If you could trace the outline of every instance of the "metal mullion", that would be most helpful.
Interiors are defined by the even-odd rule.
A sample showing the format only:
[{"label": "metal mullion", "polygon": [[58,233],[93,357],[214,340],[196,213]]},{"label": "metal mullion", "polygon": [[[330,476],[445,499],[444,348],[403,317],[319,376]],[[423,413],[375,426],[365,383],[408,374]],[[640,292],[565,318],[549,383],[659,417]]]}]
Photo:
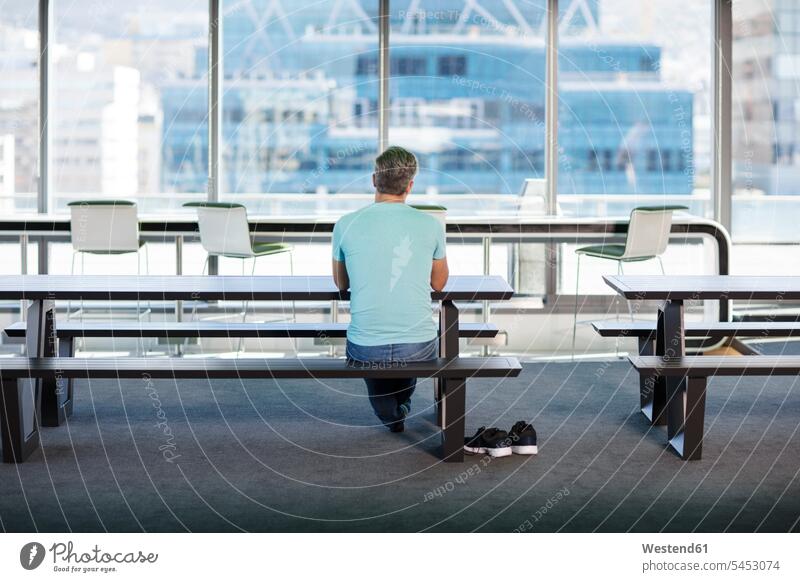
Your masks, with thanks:
[{"label": "metal mullion", "polygon": [[549,214],[555,215],[557,210],[558,154],[558,21],[559,9],[558,0],[548,0],[546,15],[547,21],[546,45],[545,122],[545,166],[547,207]]},{"label": "metal mullion", "polygon": [[[221,173],[222,169],[221,156],[222,90],[223,61],[222,52],[222,19],[220,7],[222,0],[209,0],[209,45],[208,49],[209,65],[208,73],[209,77],[208,130],[209,134],[208,153],[208,184],[207,201],[212,202],[218,202],[221,188]],[[218,275],[218,261],[216,256],[209,256],[208,263],[208,275]]]},{"label": "metal mullion", "polygon": [[[38,64],[39,98],[39,122],[38,127],[39,133],[38,156],[37,213],[46,214],[51,208],[51,182],[49,169],[51,145],[51,132],[49,120],[49,112],[51,100],[51,56],[50,47],[53,43],[52,14],[52,3],[48,0],[39,0],[38,6],[39,56]],[[38,274],[44,274],[48,273],[48,253],[49,249],[47,239],[43,237],[37,239],[37,252]]]},{"label": "metal mullion", "polygon": [[389,119],[389,86],[390,68],[389,45],[390,23],[390,0],[379,0],[379,9],[378,47],[379,53],[379,111],[378,148],[379,152],[384,151],[388,145]]},{"label": "metal mullion", "polygon": [[712,87],[712,144],[713,148],[712,165],[712,187],[714,219],[725,227],[730,233],[732,218],[732,74],[731,68],[732,60],[732,0],[714,0],[712,51],[713,72]]},{"label": "metal mullion", "polygon": [[208,201],[214,202],[219,200],[221,163],[220,154],[221,137],[222,75],[222,56],[221,52],[222,36],[220,6],[221,0],[209,0],[209,109],[208,114],[209,118],[208,179]]},{"label": "metal mullion", "polygon": [[[546,78],[545,89],[545,156],[546,202],[548,215],[556,215],[558,207],[557,196],[558,192],[558,25],[559,7],[558,0],[548,0],[546,14],[546,56],[545,71]],[[546,259],[545,264],[545,291],[546,301],[555,302],[558,295],[557,283],[560,261],[554,260],[558,255],[558,245],[548,242],[545,246]]]},{"label": "metal mullion", "polygon": [[51,136],[49,120],[51,63],[50,54],[50,47],[52,40],[52,3],[48,0],[39,0],[38,9],[39,55],[38,67],[39,93],[39,151],[38,168],[39,176],[37,192],[37,211],[43,214],[48,212],[50,205],[49,201],[50,191],[49,157],[51,141]]}]

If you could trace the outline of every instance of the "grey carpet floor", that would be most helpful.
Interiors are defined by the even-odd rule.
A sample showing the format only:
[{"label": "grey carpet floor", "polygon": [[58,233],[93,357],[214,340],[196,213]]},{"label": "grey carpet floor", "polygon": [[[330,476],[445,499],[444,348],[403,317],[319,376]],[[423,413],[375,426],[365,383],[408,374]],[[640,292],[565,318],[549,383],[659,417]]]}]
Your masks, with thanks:
[{"label": "grey carpet floor", "polygon": [[790,341],[768,342],[754,342],[750,344],[756,351],[765,355],[800,355],[800,341],[796,340],[792,340]]},{"label": "grey carpet floor", "polygon": [[800,390],[794,378],[716,379],[710,382],[703,460],[683,463],[666,448],[664,428],[649,428],[637,410],[637,380],[626,363],[528,364],[518,379],[470,382],[468,392],[468,432],[482,424],[508,427],[518,419],[532,419],[540,435],[539,456],[502,458],[468,457],[463,464],[441,464],[436,455],[440,437],[434,423],[430,382],[420,384],[405,434],[395,435],[375,425],[362,384],[348,381],[216,382],[79,382],[74,416],[65,427],[43,429],[43,448],[24,464],[0,466],[0,527],[6,531],[559,531],[797,531],[800,515]]}]

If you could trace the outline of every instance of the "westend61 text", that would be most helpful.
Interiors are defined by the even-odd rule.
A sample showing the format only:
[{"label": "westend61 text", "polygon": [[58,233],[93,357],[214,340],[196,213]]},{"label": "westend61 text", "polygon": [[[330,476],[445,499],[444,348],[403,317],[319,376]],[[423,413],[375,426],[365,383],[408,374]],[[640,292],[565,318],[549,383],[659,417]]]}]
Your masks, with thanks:
[{"label": "westend61 text", "polygon": [[642,549],[644,554],[655,553],[663,553],[680,554],[687,553],[691,554],[708,553],[708,549],[707,544],[697,544],[679,545],[668,545],[642,544]]}]

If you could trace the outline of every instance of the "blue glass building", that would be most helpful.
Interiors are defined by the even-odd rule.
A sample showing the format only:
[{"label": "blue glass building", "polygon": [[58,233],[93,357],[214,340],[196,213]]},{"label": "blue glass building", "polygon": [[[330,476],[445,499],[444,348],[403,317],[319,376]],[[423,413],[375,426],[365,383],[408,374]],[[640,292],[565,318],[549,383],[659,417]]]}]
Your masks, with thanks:
[{"label": "blue glass building", "polygon": [[[288,18],[279,0],[249,0],[227,4],[224,14],[223,183],[224,193],[314,192],[323,189],[333,193],[371,191],[371,164],[377,148],[378,102],[377,0],[331,0],[325,3],[295,0]],[[544,176],[545,49],[542,24],[544,1],[516,0],[514,11],[502,0],[480,2],[486,11],[472,11],[464,0],[393,0],[391,21],[390,142],[409,147],[419,155],[421,169],[416,190],[446,193],[517,193],[524,179]],[[660,79],[661,50],[652,44],[604,42],[594,29],[600,17],[597,0],[574,0],[575,6],[563,1],[559,61],[559,189],[560,193],[689,194],[694,187],[692,165],[692,93],[667,86]],[[206,184],[207,132],[198,130],[197,112],[205,106],[204,82],[199,80],[171,85],[163,94],[165,119],[163,183],[166,189],[204,192]],[[197,57],[197,72],[205,72],[208,56],[201,50]]]}]

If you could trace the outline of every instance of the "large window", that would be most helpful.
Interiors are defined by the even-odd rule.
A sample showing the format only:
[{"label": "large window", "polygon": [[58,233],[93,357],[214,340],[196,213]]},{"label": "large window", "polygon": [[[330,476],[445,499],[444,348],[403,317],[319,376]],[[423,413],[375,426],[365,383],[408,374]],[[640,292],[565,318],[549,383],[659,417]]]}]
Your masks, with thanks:
[{"label": "large window", "polygon": [[[268,213],[310,213],[347,208],[343,194],[370,192],[372,160],[377,151],[380,95],[377,0],[222,0],[221,139],[218,151],[210,151],[208,128],[208,0],[136,3],[125,0],[52,0],[51,93],[49,116],[49,209],[60,212],[70,200],[88,197],[134,198],[148,212],[178,207],[184,199],[207,196],[209,156],[221,159],[221,197],[245,201]],[[563,214],[623,214],[635,205],[662,202],[684,203],[696,214],[711,216],[710,159],[712,0],[563,0],[559,1],[558,139],[558,201]],[[461,195],[450,205],[466,211],[478,205],[494,211],[515,210],[514,199],[493,194],[517,194],[526,178],[544,178],[546,0],[393,0],[390,4],[388,141],[413,148],[422,163],[416,193]],[[797,240],[792,217],[800,190],[800,147],[797,143],[800,115],[800,5],[790,0],[737,0],[733,6],[733,234],[739,242]],[[3,5],[0,28],[0,211],[35,211],[38,176],[38,3],[15,0]],[[299,203],[296,194],[336,194],[340,198],[307,196]]]},{"label": "large window", "polygon": [[378,48],[377,1],[313,0],[290,5],[269,0],[223,1],[223,46],[222,195],[269,213],[306,211],[313,213],[314,207],[299,207],[296,202],[279,206],[282,193],[363,193],[371,190],[372,161],[376,152],[378,137],[378,96],[377,61]]},{"label": "large window", "polygon": [[8,214],[16,212],[35,212],[37,207],[36,195],[38,187],[38,52],[37,7],[35,2],[3,3],[0,13],[0,214]]},{"label": "large window", "polygon": [[[432,194],[518,194],[525,178],[542,178],[544,173],[545,33],[545,2],[541,0],[484,0],[480,2],[392,0],[391,5],[391,58],[389,139],[391,143],[408,147],[418,153],[421,167],[415,190]],[[472,207],[480,206],[483,202],[475,200]]]},{"label": "large window", "polygon": [[[734,189],[732,204],[732,233],[735,240],[743,242],[798,242],[797,218],[800,214],[800,3],[784,0],[737,0],[733,5],[733,133]],[[794,264],[798,264],[796,256],[787,259]]]},{"label": "large window", "polygon": [[67,201],[89,197],[136,199],[144,211],[160,211],[180,205],[181,197],[164,197],[163,193],[192,193],[204,196],[207,180],[207,66],[208,2],[204,0],[182,0],[144,5],[131,1],[54,0],[53,97],[49,112],[52,131],[51,178],[55,211],[62,210]]},{"label": "large window", "polygon": [[632,206],[648,202],[686,203],[697,214],[711,213],[709,186],[710,162],[710,59],[712,2],[705,0],[650,0],[641,3],[622,0],[568,0],[559,3],[559,169],[558,186],[563,212],[596,216],[599,202],[603,213],[615,214],[628,211]]}]

